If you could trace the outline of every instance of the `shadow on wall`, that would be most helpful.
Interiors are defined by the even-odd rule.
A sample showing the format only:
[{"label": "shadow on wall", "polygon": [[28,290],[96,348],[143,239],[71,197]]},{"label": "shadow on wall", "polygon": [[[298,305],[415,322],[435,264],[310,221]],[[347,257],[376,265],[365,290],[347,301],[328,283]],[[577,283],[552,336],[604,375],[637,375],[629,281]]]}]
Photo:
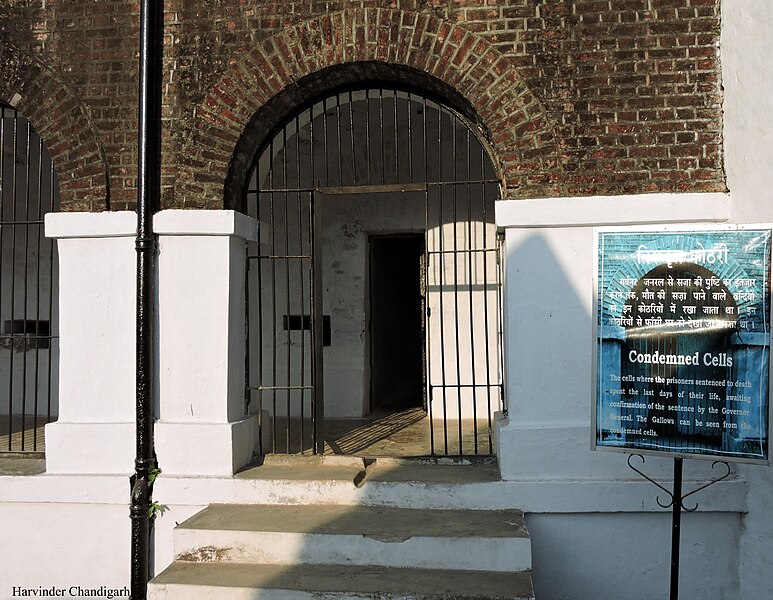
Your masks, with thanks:
[{"label": "shadow on wall", "polygon": [[[621,589],[626,600],[648,600],[668,594],[670,558],[670,512],[653,507],[658,489],[631,485],[643,481],[626,466],[626,454],[590,450],[593,371],[591,358],[596,351],[593,319],[596,312],[592,298],[594,249],[592,228],[533,230],[507,230],[505,321],[508,334],[505,344],[510,429],[498,451],[504,477],[511,479],[576,481],[578,488],[595,480],[606,487],[607,498],[598,498],[601,506],[613,498],[627,512],[585,512],[570,496],[557,501],[566,508],[526,515],[532,542],[534,594],[541,600],[562,600],[621,596]],[[691,590],[689,597],[720,600],[733,597],[738,588],[737,562],[742,519],[738,513],[701,512],[682,515],[682,590]],[[673,477],[671,458],[647,456],[646,472],[665,484]],[[693,460],[685,465],[685,479],[700,481],[713,478],[710,461]],[[705,493],[722,495],[720,489]]]}]

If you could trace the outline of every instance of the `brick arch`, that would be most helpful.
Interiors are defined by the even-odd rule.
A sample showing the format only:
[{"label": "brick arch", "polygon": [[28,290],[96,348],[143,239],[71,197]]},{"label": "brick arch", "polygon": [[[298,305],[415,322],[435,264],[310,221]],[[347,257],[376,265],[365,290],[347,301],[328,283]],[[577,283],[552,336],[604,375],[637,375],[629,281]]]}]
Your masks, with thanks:
[{"label": "brick arch", "polygon": [[98,136],[86,108],[75,94],[60,77],[34,57],[10,45],[0,43],[0,62],[5,72],[0,84],[0,101],[13,105],[32,125],[40,136],[52,158],[59,179],[61,211],[93,211],[109,209],[109,184],[107,160]]},{"label": "brick arch", "polygon": [[[553,180],[559,164],[555,130],[543,107],[508,58],[482,38],[455,24],[424,13],[375,8],[345,10],[309,20],[288,28],[252,48],[233,61],[230,68],[212,88],[198,110],[198,123],[182,152],[174,202],[177,206],[204,207],[233,206],[255,143],[251,127],[263,119],[265,128],[278,126],[280,120],[309,98],[307,79],[338,66],[340,75],[356,65],[367,65],[383,72],[391,69],[397,77],[411,73],[425,74],[426,85],[439,84],[434,91],[473,123],[490,149],[494,165],[511,195],[517,195],[519,189],[528,186],[536,175]],[[383,73],[369,79],[384,81]],[[318,85],[310,87],[320,94]],[[337,85],[333,77],[329,87]]]}]

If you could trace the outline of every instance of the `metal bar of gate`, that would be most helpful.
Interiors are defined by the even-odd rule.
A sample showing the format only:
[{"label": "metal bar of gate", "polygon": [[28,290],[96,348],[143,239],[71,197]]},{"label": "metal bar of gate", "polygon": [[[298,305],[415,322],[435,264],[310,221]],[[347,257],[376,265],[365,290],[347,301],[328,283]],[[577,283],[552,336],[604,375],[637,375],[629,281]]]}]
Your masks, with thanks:
[{"label": "metal bar of gate", "polygon": [[311,237],[312,253],[312,279],[313,283],[312,294],[312,314],[311,318],[312,340],[314,351],[313,378],[313,452],[320,455],[324,454],[324,384],[323,351],[323,285],[321,267],[322,213],[319,201],[322,194],[311,193],[312,233]]},{"label": "metal bar of gate", "polygon": [[[487,417],[488,447],[489,453],[493,452],[492,427],[491,382],[491,371],[490,346],[488,337],[489,331],[489,315],[488,306],[489,302],[487,286],[489,281],[488,276],[488,253],[483,253],[483,273],[484,289],[483,306],[484,330],[486,333],[484,346],[485,352],[485,359],[487,410]],[[483,193],[481,194],[482,228],[482,245],[484,252],[487,247],[487,230],[485,186],[483,186]],[[483,160],[483,154],[481,151],[481,157]]]},{"label": "metal bar of gate", "polygon": [[504,338],[504,311],[502,299],[502,280],[505,261],[502,250],[504,239],[504,233],[498,233],[496,238],[497,242],[496,250],[497,262],[496,274],[497,314],[498,325],[497,330],[498,340],[497,349],[498,355],[499,377],[500,381],[499,386],[500,401],[504,415],[508,414],[507,398],[504,392],[504,385],[502,381],[504,370],[504,354],[503,350]]},{"label": "metal bar of gate", "polygon": [[[296,133],[295,139],[296,143],[296,183],[299,187],[301,183],[300,136],[300,117],[296,115],[295,123]],[[302,198],[301,192],[297,192],[298,226],[298,253],[303,256],[303,221]],[[304,311],[304,276],[303,272],[304,266],[304,259],[299,257],[297,261],[298,271],[299,304],[301,315]],[[300,391],[300,423],[300,452],[304,454],[304,416],[305,389],[303,386]],[[305,376],[305,329],[301,327],[300,336],[300,379],[303,383]],[[309,109],[309,123],[312,152],[313,148],[312,115]],[[310,167],[313,182],[313,155],[310,161]]]},{"label": "metal bar of gate", "polygon": [[[24,268],[22,301],[23,305],[23,329],[25,336],[23,340],[22,365],[22,379],[21,422],[21,451],[25,450],[27,397],[27,370],[29,342],[27,327],[28,319],[28,290],[29,226],[24,226],[24,258],[23,262]],[[26,125],[25,162],[25,219],[29,220],[30,180],[30,157],[31,129],[29,121]]]},{"label": "metal bar of gate", "polygon": [[[288,322],[286,344],[286,383],[285,402],[287,425],[285,434],[287,451],[290,452],[291,442],[291,391],[289,387],[291,383],[292,346],[291,329]],[[290,234],[289,213],[289,201],[292,193],[284,193],[284,240],[285,256],[290,256],[289,243]],[[287,126],[282,130],[282,164],[283,184],[287,188],[288,180],[288,167]],[[291,259],[285,258],[285,315],[291,315],[290,298]]]},{"label": "metal bar of gate", "polygon": [[[36,329],[35,354],[34,371],[35,375],[33,419],[33,450],[37,450],[38,444],[38,426],[40,367],[40,337],[41,332],[40,321],[40,270],[41,238],[43,233],[41,225],[38,223],[36,241],[36,265],[35,269],[36,281],[36,298],[35,302],[36,310],[35,317]],[[43,153],[42,138],[38,137],[38,149],[37,196],[38,200],[37,213],[37,220],[42,221],[42,208],[43,200],[42,191],[43,169]],[[51,324],[49,320],[49,333],[51,333]],[[49,353],[51,344],[49,341]]]},{"label": "metal bar of gate", "polygon": [[431,315],[429,288],[430,286],[430,277],[429,230],[429,188],[426,188],[424,196],[425,202],[425,236],[424,259],[424,309],[425,333],[423,358],[424,362],[423,368],[425,375],[424,389],[425,399],[425,404],[428,412],[430,443],[430,453],[435,455],[435,443],[432,388],[432,376],[429,362],[429,358],[431,350],[431,330],[430,313]]},{"label": "metal bar of gate", "polygon": [[[257,275],[256,290],[258,298],[257,315],[258,340],[257,346],[258,384],[262,383],[263,377],[264,344],[263,295],[263,261],[257,259]],[[260,447],[261,453],[268,450],[262,446],[265,438],[263,428],[269,425],[263,422],[264,399],[262,390],[258,390],[258,409],[260,416],[260,429],[259,433],[260,439]],[[258,256],[260,256],[260,248],[265,242],[262,237],[260,225],[261,221],[260,204],[260,193],[255,193],[256,215],[259,224],[258,235]],[[248,345],[252,344],[248,337]]]},{"label": "metal bar of gate", "polygon": [[473,184],[496,184],[501,183],[496,179],[488,178],[484,179],[475,179],[468,181],[429,181],[366,185],[332,186],[304,186],[296,188],[275,187],[261,188],[261,193],[310,192],[317,191],[327,195],[344,195],[381,193],[418,192],[423,191],[425,187],[467,186]]},{"label": "metal bar of gate", "polygon": [[[458,240],[457,186],[453,186],[452,190],[453,208],[452,212],[453,222],[453,267],[454,281],[453,285],[454,301],[454,320],[456,371],[456,382],[461,385],[461,366],[460,345],[459,305]],[[463,454],[463,412],[461,388],[457,388],[457,422],[459,455]],[[451,133],[452,139],[452,155],[454,179],[456,179],[457,169],[456,126],[457,121],[454,119]]]},{"label": "metal bar of gate", "polygon": [[[276,382],[277,372],[277,319],[276,272],[276,261],[272,259],[269,263],[271,266],[271,292],[272,300],[271,305],[272,315],[271,319],[272,327],[272,382]],[[268,194],[269,200],[269,219],[271,234],[270,255],[276,255],[276,224],[274,206],[274,192]],[[276,391],[272,391],[271,397],[272,403],[272,449],[276,453],[277,427],[276,423],[277,409],[277,396]],[[273,161],[274,153],[273,139],[269,146],[269,161]],[[270,184],[273,188],[274,170],[270,164]]]},{"label": "metal bar of gate", "polygon": [[[0,182],[4,182],[0,190],[0,217],[5,225],[5,210],[5,200],[7,187],[4,183],[5,179],[5,166],[6,122],[6,108],[2,105],[2,119],[0,122]],[[8,451],[12,450],[12,417],[13,413],[11,404],[12,400],[12,388],[9,387],[8,397],[9,401],[8,444]],[[3,256],[4,252],[4,239],[5,227],[0,227],[0,267],[5,265]],[[0,276],[0,308],[2,305],[2,279]],[[15,163],[15,157],[13,159]]]},{"label": "metal bar of gate", "polygon": [[[14,117],[12,139],[13,149],[12,154],[13,158],[11,195],[12,211],[12,221],[15,223],[17,216],[17,173],[16,169],[17,159],[18,137],[18,121]],[[12,327],[15,320],[16,294],[15,278],[16,270],[16,239],[17,229],[15,225],[11,225],[11,256],[10,315],[10,322]],[[14,352],[15,340],[11,339],[11,350],[9,354],[9,397],[10,415],[14,414],[13,408],[14,396]],[[12,436],[13,430],[12,422],[13,418],[9,419],[9,436]]]},{"label": "metal bar of gate", "polygon": [[[471,189],[469,183],[466,187],[467,213],[467,242],[466,247],[468,263],[469,323],[470,348],[471,380],[473,384],[477,381],[476,372],[475,337],[474,300],[473,286],[474,260],[476,258],[473,252],[473,231],[472,222],[473,218],[472,209]],[[478,455],[478,432],[477,387],[472,387],[473,422],[473,453]],[[470,129],[466,128],[466,178],[469,179],[471,168],[471,156]],[[483,297],[485,302],[485,279],[484,281]]]},{"label": "metal bar of gate", "polygon": [[[53,344],[53,340],[59,338],[54,335],[55,329],[53,305],[54,306],[54,269],[55,263],[54,259],[55,247],[53,243],[49,242],[48,245],[49,249],[48,264],[50,269],[49,276],[48,320],[49,326],[49,333],[52,337],[52,341],[49,343],[48,356],[47,389],[47,418],[50,422],[52,415],[52,382]],[[53,211],[58,208],[58,200],[55,175],[52,161],[49,171],[50,209]]]}]

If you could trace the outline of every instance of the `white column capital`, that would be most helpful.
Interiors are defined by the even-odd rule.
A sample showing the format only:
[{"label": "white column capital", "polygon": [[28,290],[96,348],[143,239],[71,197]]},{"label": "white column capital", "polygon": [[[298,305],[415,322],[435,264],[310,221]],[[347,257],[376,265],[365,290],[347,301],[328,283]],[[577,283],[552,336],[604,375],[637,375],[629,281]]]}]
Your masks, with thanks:
[{"label": "white column capital", "polygon": [[497,226],[507,228],[552,228],[681,223],[713,223],[730,221],[731,215],[731,201],[729,193],[659,193],[614,196],[564,197],[497,201],[495,208]]},{"label": "white column capital", "polygon": [[160,235],[171,236],[234,236],[242,238],[248,241],[257,241],[258,233],[258,227],[257,220],[233,210],[181,210],[176,209],[161,211],[154,216],[154,232]]},{"label": "white column capital", "polygon": [[111,212],[88,213],[82,212],[65,212],[49,213],[45,215],[45,233],[47,237],[56,239],[130,237],[136,236],[137,224],[137,217],[134,211],[115,211]]}]

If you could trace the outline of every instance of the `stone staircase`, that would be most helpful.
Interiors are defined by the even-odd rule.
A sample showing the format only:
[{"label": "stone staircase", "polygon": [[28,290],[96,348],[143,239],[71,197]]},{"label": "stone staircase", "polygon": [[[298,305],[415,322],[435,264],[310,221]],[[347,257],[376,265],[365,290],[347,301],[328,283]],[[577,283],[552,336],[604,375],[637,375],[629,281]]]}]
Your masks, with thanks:
[{"label": "stone staircase", "polygon": [[[296,503],[288,496],[285,503],[212,504],[177,527],[174,532],[175,561],[149,584],[149,599],[217,598],[222,600],[328,598],[374,599],[487,598],[532,599],[530,542],[522,513],[517,510],[470,510],[429,507],[421,500],[434,492],[453,495],[455,487],[472,485],[460,467],[391,465],[378,477],[378,469],[371,466],[372,482],[366,469],[353,481],[360,489],[369,485],[402,486],[399,503],[381,504],[371,496],[371,504]],[[293,479],[300,485],[299,468],[288,464]],[[479,476],[472,465],[466,468],[472,480]],[[309,471],[324,478],[324,467]]]}]

